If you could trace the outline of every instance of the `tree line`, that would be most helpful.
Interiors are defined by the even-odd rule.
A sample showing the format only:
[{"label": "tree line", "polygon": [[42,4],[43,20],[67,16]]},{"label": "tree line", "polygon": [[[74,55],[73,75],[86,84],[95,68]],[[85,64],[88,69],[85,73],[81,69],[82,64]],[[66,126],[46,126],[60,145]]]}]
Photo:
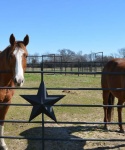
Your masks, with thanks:
[{"label": "tree line", "polygon": [[125,58],[125,48],[120,48],[122,49],[119,49],[117,53],[112,54],[108,56],[104,55],[104,53],[102,52],[93,53],[89,54],[83,54],[83,52],[81,51],[77,52],[77,53],[69,49],[60,49],[59,48],[58,53],[52,54],[48,54],[50,53],[43,55],[40,56],[38,53],[36,53],[33,55],[29,55],[28,60],[27,58],[27,63],[30,64],[39,64],[43,62],[41,61],[46,62],[92,62],[90,61],[99,62],[107,62],[112,59],[115,58]]}]

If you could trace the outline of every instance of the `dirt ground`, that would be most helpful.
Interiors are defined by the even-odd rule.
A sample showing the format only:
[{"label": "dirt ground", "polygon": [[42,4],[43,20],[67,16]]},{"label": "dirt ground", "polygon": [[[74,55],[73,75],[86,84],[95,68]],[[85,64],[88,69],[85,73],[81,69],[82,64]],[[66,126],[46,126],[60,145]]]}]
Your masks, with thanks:
[{"label": "dirt ground", "polygon": [[[55,139],[59,138],[63,139],[63,138],[72,140],[71,139],[74,141],[45,141],[45,146],[44,150],[124,150],[125,148],[125,141],[89,141],[86,139],[95,139],[99,140],[104,139],[121,139],[125,140],[125,134],[121,133],[118,132],[116,124],[115,126],[111,125],[110,128],[110,130],[108,131],[103,130],[102,125],[77,125],[71,125],[47,124],[45,128],[45,138],[51,138]],[[12,140],[10,145],[7,146],[9,146],[9,150],[42,150],[42,141],[40,140],[37,141],[33,140],[15,140],[13,141],[17,144],[12,145]],[[31,128],[22,132],[20,135],[26,137],[27,137],[28,134],[31,137],[41,137],[42,132],[42,128],[40,127],[34,127],[36,128]],[[82,139],[81,141],[75,141],[72,139]]]}]

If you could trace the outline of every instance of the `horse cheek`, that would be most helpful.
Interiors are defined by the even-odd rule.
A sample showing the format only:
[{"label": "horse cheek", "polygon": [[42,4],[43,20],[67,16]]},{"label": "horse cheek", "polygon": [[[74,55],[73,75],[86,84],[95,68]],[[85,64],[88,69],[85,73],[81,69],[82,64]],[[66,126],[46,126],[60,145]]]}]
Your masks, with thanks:
[{"label": "horse cheek", "polygon": [[23,59],[22,62],[22,64],[24,72],[25,72],[27,66],[26,59]]}]

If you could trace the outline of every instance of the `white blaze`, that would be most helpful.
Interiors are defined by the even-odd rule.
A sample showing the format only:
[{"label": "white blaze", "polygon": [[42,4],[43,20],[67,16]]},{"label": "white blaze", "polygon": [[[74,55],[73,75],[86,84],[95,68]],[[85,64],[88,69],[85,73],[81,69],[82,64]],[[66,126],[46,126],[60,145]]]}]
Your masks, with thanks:
[{"label": "white blaze", "polygon": [[24,75],[22,65],[22,56],[24,52],[24,50],[20,48],[21,49],[17,48],[16,48],[13,53],[14,54],[16,59],[15,72],[15,78],[17,82],[17,85],[19,83],[21,87],[23,85],[24,79]]}]

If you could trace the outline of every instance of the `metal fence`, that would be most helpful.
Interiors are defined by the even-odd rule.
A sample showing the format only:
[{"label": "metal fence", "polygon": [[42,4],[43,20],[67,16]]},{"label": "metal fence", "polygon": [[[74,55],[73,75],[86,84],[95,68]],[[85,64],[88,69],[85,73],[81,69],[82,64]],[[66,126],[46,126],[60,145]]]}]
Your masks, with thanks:
[{"label": "metal fence", "polygon": [[63,72],[63,71],[67,72],[71,71],[69,72],[93,72],[102,71],[102,69],[104,65],[107,62],[83,62],[79,61],[73,62],[56,62],[48,61],[46,62],[47,61],[40,63],[34,63],[28,64],[28,68],[31,68],[33,72],[36,68],[39,69],[42,63],[44,70],[45,71],[51,71],[55,72],[58,71]]},{"label": "metal fence", "polygon": [[[51,121],[45,121],[44,118],[44,113],[42,113],[42,120],[40,121],[33,121],[31,122],[23,120],[22,121],[14,120],[6,120],[3,122],[22,123],[41,123],[42,125],[41,129],[42,131],[42,137],[40,138],[27,137],[17,136],[4,136],[0,137],[1,138],[18,139],[36,140],[42,140],[41,146],[41,150],[44,150],[45,148],[45,141],[70,141],[74,142],[75,141],[79,142],[84,141],[125,141],[125,139],[112,139],[108,138],[108,139],[105,138],[101,139],[89,138],[85,139],[79,138],[45,138],[45,124],[51,124],[55,122]],[[72,87],[74,88],[47,88],[47,90],[108,90],[106,87],[105,89],[99,88],[78,88]],[[61,104],[55,104],[54,107],[96,107],[107,107],[104,105],[81,105],[65,104],[59,105]],[[60,124],[72,124],[70,125],[77,124],[104,124],[104,122],[75,122],[77,121],[71,122],[70,121],[68,122],[61,121],[57,123]],[[44,74],[53,73],[52,71],[43,71],[43,68],[41,68],[41,71],[28,71],[25,73],[40,73],[41,75],[41,81],[44,81]],[[99,74],[103,74],[100,72],[67,72],[70,74],[92,74],[96,75]],[[29,104],[9,104],[11,106],[32,106]],[[23,87],[20,89],[26,89],[30,90],[35,89],[39,89],[37,88],[27,87],[23,88]],[[110,107],[121,107],[119,104],[119,106],[115,105],[110,105]],[[113,89],[113,88],[110,90],[125,90],[125,89],[120,88],[118,89]],[[106,123],[109,124],[118,124],[118,122],[109,122],[111,123]],[[60,72],[61,71],[57,71],[56,70],[55,74],[59,74]],[[4,87],[0,87],[0,89],[4,89]],[[65,74],[65,72],[62,72],[60,73]],[[13,88],[11,89],[15,89],[17,88]],[[4,105],[2,104],[0,104],[0,105]],[[3,104],[6,105],[8,105],[7,104]],[[1,119],[0,123],[2,121]],[[125,122],[122,123],[125,124]],[[115,73],[118,74],[120,73]],[[123,107],[125,106],[121,106]]]}]

